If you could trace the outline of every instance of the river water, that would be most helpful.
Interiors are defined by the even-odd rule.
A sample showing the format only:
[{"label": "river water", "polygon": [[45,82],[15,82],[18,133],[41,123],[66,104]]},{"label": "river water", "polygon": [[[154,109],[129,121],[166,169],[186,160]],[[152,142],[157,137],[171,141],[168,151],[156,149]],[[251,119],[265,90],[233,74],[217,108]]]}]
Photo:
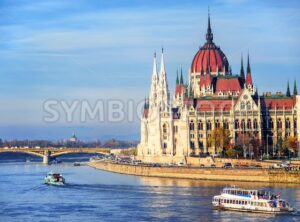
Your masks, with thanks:
[{"label": "river water", "polygon": [[[267,215],[213,210],[211,204],[212,196],[218,194],[223,187],[234,184],[240,186],[253,188],[260,187],[268,188],[289,200],[294,207],[300,209],[300,186],[290,185],[276,185],[245,183],[219,182],[170,179],[138,177],[101,171],[85,166],[76,167],[69,163],[46,166],[38,162],[27,163],[18,161],[0,162],[0,221],[8,222],[13,221],[31,222],[38,221],[86,221],[131,221],[232,221],[300,221],[300,216],[273,216]],[[49,170],[61,172],[66,179],[67,185],[60,187],[43,185],[43,178]]]}]

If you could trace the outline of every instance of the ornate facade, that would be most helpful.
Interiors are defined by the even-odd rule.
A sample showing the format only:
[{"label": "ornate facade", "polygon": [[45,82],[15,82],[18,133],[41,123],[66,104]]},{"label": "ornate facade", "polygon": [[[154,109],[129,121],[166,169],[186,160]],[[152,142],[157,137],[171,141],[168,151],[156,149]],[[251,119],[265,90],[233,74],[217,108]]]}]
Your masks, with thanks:
[{"label": "ornate facade", "polygon": [[156,56],[154,56],[152,79],[149,98],[145,105],[141,126],[141,141],[138,147],[138,157],[180,157],[219,152],[208,142],[214,129],[221,127],[230,131],[231,143],[235,144],[238,139],[245,136],[255,138],[263,146],[275,145],[279,139],[291,136],[296,137],[300,143],[300,96],[298,96],[296,81],[294,85],[294,93],[290,92],[289,85],[286,95],[278,92],[274,95],[267,93],[259,95],[253,84],[249,55],[247,59],[247,67],[245,72],[242,57],[239,75],[233,75],[227,58],[220,48],[215,45],[209,17],[205,44],[199,50],[194,57],[188,75],[188,82],[184,84],[182,72],[177,76],[174,97],[170,97],[163,53],[162,51],[159,74],[157,73]]}]

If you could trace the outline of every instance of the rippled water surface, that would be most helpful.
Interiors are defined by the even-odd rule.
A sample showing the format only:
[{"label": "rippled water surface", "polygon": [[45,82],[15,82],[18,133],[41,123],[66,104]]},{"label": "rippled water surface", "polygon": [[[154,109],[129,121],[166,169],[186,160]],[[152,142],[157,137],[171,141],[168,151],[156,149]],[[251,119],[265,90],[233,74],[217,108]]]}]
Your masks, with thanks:
[{"label": "rippled water surface", "polygon": [[[229,182],[216,182],[185,180],[168,179],[137,177],[117,174],[96,170],[87,166],[75,167],[70,163],[51,166],[45,166],[39,163],[8,162],[10,163],[0,163],[0,221],[108,221],[300,221],[300,216],[273,216],[258,214],[217,211],[212,209],[211,202],[212,196],[218,194],[223,186],[233,184]],[[263,184],[244,183],[238,184],[234,184],[245,187],[267,187],[288,199],[293,206],[300,209],[300,187],[294,186],[273,185]],[[66,179],[67,184],[62,187],[48,186],[43,184],[43,178],[49,170],[61,172]]]}]

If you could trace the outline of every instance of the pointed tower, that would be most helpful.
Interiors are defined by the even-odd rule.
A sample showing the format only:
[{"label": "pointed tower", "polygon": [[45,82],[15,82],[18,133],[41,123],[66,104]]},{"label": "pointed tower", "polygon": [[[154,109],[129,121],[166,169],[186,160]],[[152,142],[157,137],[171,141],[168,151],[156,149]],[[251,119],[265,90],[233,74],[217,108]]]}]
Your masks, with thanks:
[{"label": "pointed tower", "polygon": [[245,76],[243,62],[243,56],[241,56],[241,63],[240,76],[242,79],[245,79]]},{"label": "pointed tower", "polygon": [[289,82],[288,81],[287,86],[286,96],[289,97],[291,96],[291,94]]},{"label": "pointed tower", "polygon": [[157,102],[158,84],[157,63],[156,65],[156,53],[154,53],[153,66],[152,78],[150,91],[149,102],[149,106],[151,110],[153,110],[155,106],[156,108]]},{"label": "pointed tower", "polygon": [[168,108],[170,103],[170,96],[168,86],[166,73],[165,69],[164,56],[164,52],[162,48],[161,61],[161,63],[158,86],[158,102],[161,111],[167,111]]},{"label": "pointed tower", "polygon": [[213,35],[211,27],[210,18],[210,12],[208,8],[208,24],[206,37],[207,43],[212,43],[213,41]]},{"label": "pointed tower", "polygon": [[297,84],[295,79],[294,82],[294,86],[293,95],[296,96],[298,95]]},{"label": "pointed tower", "polygon": [[249,55],[248,53],[247,62],[247,69],[246,84],[247,88],[251,88],[249,87],[253,88],[252,76],[251,72],[250,63]]},{"label": "pointed tower", "polygon": [[183,76],[183,72],[181,67],[180,83],[182,85],[184,85]]}]

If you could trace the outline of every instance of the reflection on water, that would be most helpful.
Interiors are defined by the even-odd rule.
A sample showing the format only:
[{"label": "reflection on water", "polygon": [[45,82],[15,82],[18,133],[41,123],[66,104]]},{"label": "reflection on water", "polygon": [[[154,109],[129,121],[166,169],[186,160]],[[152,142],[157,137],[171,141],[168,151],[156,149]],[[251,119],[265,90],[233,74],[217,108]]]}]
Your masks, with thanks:
[{"label": "reflection on water", "polygon": [[140,177],[139,179],[143,185],[156,186],[170,186],[191,187],[195,187],[199,186],[206,187],[204,186],[215,187],[219,187],[230,186],[234,185],[239,187],[252,188],[263,187],[294,188],[300,188],[300,184],[296,184],[276,183],[252,182],[220,181],[201,180],[185,179],[164,178],[152,177]]},{"label": "reflection on water", "polygon": [[[65,164],[49,166],[44,166],[39,163],[1,163],[0,168],[0,221],[82,221],[180,221],[297,221],[300,217],[292,216],[275,216],[260,214],[255,214],[213,210],[211,204],[212,196],[219,193],[222,187],[232,184],[228,182],[202,181],[195,180],[140,177],[116,174],[97,170],[87,167],[75,167],[71,164]],[[283,184],[241,183],[233,183],[238,186],[249,187],[267,187],[287,198],[295,207],[300,208],[300,188],[296,185],[289,185],[286,189]],[[59,187],[44,185],[43,178],[49,170],[61,172],[66,179],[67,185]]]}]

